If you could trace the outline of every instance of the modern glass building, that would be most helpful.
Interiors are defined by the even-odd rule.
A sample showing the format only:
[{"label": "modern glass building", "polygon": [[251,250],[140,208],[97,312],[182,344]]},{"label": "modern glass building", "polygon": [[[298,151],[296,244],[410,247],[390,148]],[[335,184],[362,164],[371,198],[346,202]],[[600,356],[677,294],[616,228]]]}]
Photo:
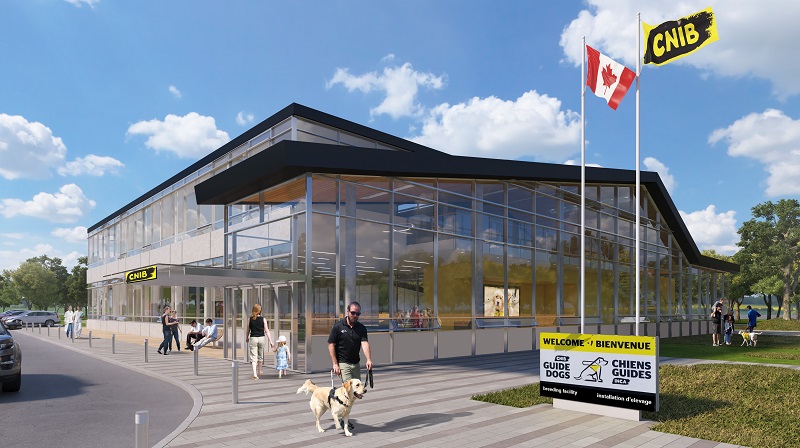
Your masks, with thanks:
[{"label": "modern glass building", "polygon": [[[725,295],[726,274],[737,271],[739,266],[701,255],[657,173],[641,172],[641,194],[634,192],[635,171],[587,167],[585,301],[580,309],[580,166],[453,156],[294,103],[89,228],[89,326],[124,333],[160,336],[159,310],[169,303],[183,319],[214,317],[222,326],[225,357],[243,358],[243,320],[253,303],[262,303],[275,333],[287,334],[294,354],[292,368],[306,372],[330,369],[326,340],[331,327],[349,301],[360,301],[375,363],[384,363],[535,349],[540,331],[577,332],[581,315],[590,333],[635,334],[635,231],[641,232],[640,334],[664,337],[708,333],[710,304]],[[126,274],[148,267],[158,274],[143,281],[127,282]],[[635,206],[640,207],[640,224],[635,223]]]}]

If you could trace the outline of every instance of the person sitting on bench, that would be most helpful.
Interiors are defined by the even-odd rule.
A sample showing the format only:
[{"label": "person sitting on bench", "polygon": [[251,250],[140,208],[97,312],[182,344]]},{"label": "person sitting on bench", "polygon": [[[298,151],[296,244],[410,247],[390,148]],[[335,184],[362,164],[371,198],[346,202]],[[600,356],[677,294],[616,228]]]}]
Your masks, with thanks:
[{"label": "person sitting on bench", "polygon": [[193,319],[190,323],[190,330],[187,334],[186,341],[186,349],[194,350],[194,346],[192,344],[192,339],[195,342],[199,341],[203,336],[202,332],[203,326],[197,323],[197,321]]},{"label": "person sitting on bench", "polygon": [[203,338],[193,344],[195,349],[199,349],[208,344],[217,340],[218,336],[218,332],[216,324],[214,324],[212,318],[207,318],[205,322],[206,326],[203,328],[202,332]]}]

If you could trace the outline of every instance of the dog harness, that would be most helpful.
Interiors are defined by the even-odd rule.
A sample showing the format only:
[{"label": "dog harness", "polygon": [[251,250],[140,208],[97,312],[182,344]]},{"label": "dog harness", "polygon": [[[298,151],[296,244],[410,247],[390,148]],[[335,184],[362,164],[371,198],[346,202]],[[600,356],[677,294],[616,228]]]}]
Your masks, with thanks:
[{"label": "dog harness", "polygon": [[338,398],[335,394],[336,389],[332,388],[329,393],[328,400],[329,407],[333,407],[332,406],[331,400],[335,400],[345,407],[349,407],[349,405],[344,403],[341,399]]}]

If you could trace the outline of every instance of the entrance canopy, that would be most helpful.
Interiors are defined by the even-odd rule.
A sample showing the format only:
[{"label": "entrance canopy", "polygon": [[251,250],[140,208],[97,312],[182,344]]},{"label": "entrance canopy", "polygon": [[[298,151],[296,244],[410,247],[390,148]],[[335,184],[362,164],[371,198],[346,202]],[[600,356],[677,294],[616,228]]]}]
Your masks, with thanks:
[{"label": "entrance canopy", "polygon": [[116,279],[143,286],[169,286],[192,287],[244,287],[248,286],[305,281],[305,275],[268,271],[225,268],[158,264],[136,270],[107,275],[106,280],[112,280]]}]

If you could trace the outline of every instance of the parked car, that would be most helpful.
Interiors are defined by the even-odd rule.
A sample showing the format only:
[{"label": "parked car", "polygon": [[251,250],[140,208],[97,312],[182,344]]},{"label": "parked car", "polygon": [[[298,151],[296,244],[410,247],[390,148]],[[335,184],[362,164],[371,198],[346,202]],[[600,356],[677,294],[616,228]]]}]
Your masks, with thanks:
[{"label": "parked car", "polygon": [[27,311],[28,310],[8,310],[0,314],[0,322],[4,322],[7,319],[13,316],[18,315]]},{"label": "parked car", "polygon": [[59,322],[59,317],[57,313],[49,311],[26,311],[26,312],[13,316],[4,323],[10,327],[13,327],[31,324],[35,326],[46,326],[50,327]]},{"label": "parked car", "polygon": [[22,355],[20,346],[13,338],[4,325],[0,322],[0,384],[3,392],[18,392],[21,386],[21,373]]}]

